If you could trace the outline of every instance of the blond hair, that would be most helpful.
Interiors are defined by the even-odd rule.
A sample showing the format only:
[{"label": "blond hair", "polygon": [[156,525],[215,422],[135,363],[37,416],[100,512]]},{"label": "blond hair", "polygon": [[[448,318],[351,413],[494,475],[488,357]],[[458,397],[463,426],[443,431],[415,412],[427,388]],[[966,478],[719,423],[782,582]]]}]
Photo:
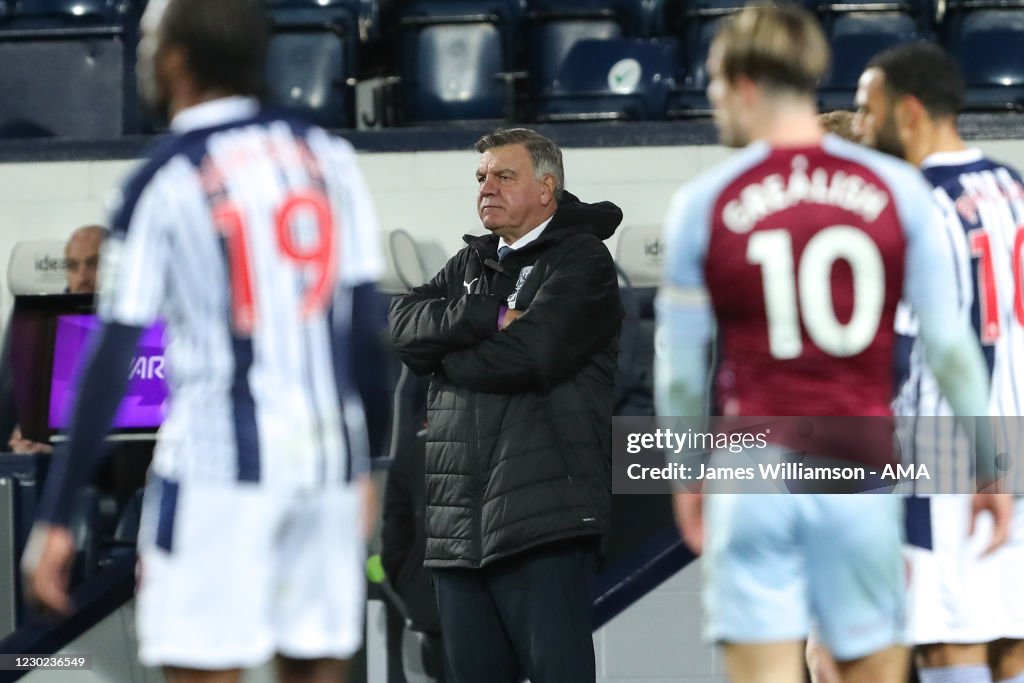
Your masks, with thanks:
[{"label": "blond hair", "polygon": [[748,78],[767,90],[791,91],[800,94],[813,94],[829,66],[830,54],[828,43],[815,17],[804,8],[791,4],[769,5],[760,3],[749,5],[740,12],[726,19],[714,41],[720,52],[720,71],[730,83],[740,77]]},{"label": "blond hair", "polygon": [[854,115],[852,112],[844,110],[837,110],[829,112],[823,113],[819,115],[819,120],[825,132],[834,134],[847,140],[854,142],[859,142],[853,132],[853,123]]}]

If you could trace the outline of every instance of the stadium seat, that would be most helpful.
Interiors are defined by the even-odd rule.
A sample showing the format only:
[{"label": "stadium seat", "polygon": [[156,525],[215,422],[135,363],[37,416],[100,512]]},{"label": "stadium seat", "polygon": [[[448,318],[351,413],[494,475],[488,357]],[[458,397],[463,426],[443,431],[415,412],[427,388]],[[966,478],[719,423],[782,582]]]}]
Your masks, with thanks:
[{"label": "stadium seat", "polygon": [[0,137],[28,137],[51,136],[78,138],[110,138],[137,131],[139,118],[135,95],[134,54],[137,41],[137,8],[132,3],[109,0],[18,0],[6,20],[0,22],[0,60],[5,66],[0,72],[0,91],[5,92],[0,104]]},{"label": "stadium seat", "polygon": [[831,71],[822,84],[819,93],[822,110],[853,108],[857,82],[865,66],[875,54],[896,44],[923,39],[920,24],[908,13],[892,11],[857,11],[838,14],[830,18],[827,31],[833,53]]},{"label": "stadium seat", "polygon": [[[536,104],[550,96],[551,87],[559,78],[572,51],[582,41],[612,41],[625,37],[642,35],[644,21],[639,10],[641,3],[616,2],[612,0],[530,0],[527,5],[525,25],[525,64],[527,68],[531,100]],[[533,112],[540,117],[543,113],[543,109]]]},{"label": "stadium seat", "polygon": [[77,584],[92,574],[98,566],[99,554],[99,533],[100,519],[99,494],[95,487],[90,486],[82,489],[76,494],[69,522],[69,528],[74,539],[75,552],[71,574],[71,585]]},{"label": "stadium seat", "polygon": [[536,118],[541,121],[604,120],[644,120],[664,118],[668,95],[674,84],[674,73],[677,61],[677,47],[673,39],[620,39],[578,41],[566,54],[551,79],[540,83],[536,95]]},{"label": "stadium seat", "polygon": [[655,320],[654,315],[654,298],[661,281],[664,256],[661,225],[630,226],[618,230],[615,260],[620,273],[620,294],[625,312],[620,340],[620,349],[615,381],[614,402],[614,414],[625,416],[654,415],[653,377]]},{"label": "stadium seat", "polygon": [[302,2],[292,0],[268,3],[268,12],[274,29],[268,47],[267,72],[271,103],[302,113],[324,127],[331,128],[350,128],[354,126],[355,94],[355,77],[358,71],[359,25],[359,4],[353,0],[345,2]]},{"label": "stadium seat", "polygon": [[418,240],[404,229],[400,228],[389,233],[387,240],[387,248],[390,264],[405,291],[430,281],[443,267],[448,259],[448,255],[437,242]]},{"label": "stadium seat", "polygon": [[17,242],[11,251],[7,271],[8,286],[12,295],[54,294],[64,292],[67,286],[65,271],[64,240],[31,240]]},{"label": "stadium seat", "polygon": [[909,14],[926,26],[932,26],[936,19],[936,0],[806,0],[807,8],[815,11],[827,21],[827,16],[852,12],[899,12]]},{"label": "stadium seat", "polygon": [[511,10],[500,4],[482,2],[429,1],[415,3],[405,9],[399,21],[400,35],[398,61],[397,97],[400,103],[400,121],[406,124],[464,120],[492,120],[511,118],[514,101],[510,54],[512,41],[507,32],[510,26]]},{"label": "stadium seat", "polygon": [[87,25],[113,25],[119,23],[124,15],[134,10],[134,4],[117,0],[15,0],[11,16],[14,21],[22,22],[25,27],[29,21],[34,25],[56,28],[71,28]]},{"label": "stadium seat", "polygon": [[140,488],[132,494],[125,503],[117,518],[116,524],[110,537],[102,543],[99,560],[99,567],[106,566],[120,558],[133,556],[135,553],[143,505],[144,490]]},{"label": "stadium seat", "polygon": [[961,9],[959,5],[951,5],[946,21],[946,45],[961,66],[967,86],[966,108],[979,110],[994,109],[1024,109],[1024,52],[1021,48],[1021,42],[1024,37],[1024,2],[1017,7],[1002,9]]},{"label": "stadium seat", "polygon": [[694,11],[684,18],[680,27],[680,42],[684,47],[680,54],[680,60],[676,78],[676,90],[669,96],[668,115],[671,118],[709,114],[711,109],[706,93],[708,82],[705,64],[709,48],[723,18],[742,8],[734,3],[729,6]]}]

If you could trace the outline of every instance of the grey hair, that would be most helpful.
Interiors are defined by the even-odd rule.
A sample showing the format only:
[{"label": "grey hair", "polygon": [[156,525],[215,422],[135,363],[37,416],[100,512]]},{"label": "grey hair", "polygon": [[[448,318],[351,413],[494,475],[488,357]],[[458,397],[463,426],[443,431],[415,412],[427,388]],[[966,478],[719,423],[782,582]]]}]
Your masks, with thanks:
[{"label": "grey hair", "polygon": [[555,201],[560,201],[564,191],[564,171],[561,150],[552,140],[531,129],[520,128],[500,129],[491,134],[485,135],[478,140],[474,147],[479,154],[493,148],[522,143],[530,155],[536,181],[549,174],[555,178]]}]

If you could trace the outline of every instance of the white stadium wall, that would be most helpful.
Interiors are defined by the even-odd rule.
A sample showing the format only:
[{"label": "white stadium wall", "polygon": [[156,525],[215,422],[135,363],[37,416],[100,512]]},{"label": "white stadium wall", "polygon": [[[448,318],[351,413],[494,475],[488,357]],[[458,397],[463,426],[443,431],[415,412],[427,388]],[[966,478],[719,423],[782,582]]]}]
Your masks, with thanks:
[{"label": "white stadium wall", "polygon": [[[15,242],[31,239],[64,239],[76,226],[104,221],[107,193],[136,165],[132,160],[19,163],[0,164],[0,310],[6,314],[12,300],[6,283],[9,254]],[[404,228],[415,237],[436,241],[451,254],[460,247],[462,234],[480,230],[475,210],[475,173],[478,155],[472,152],[364,153],[359,155],[385,231]],[[568,149],[564,152],[568,189],[587,201],[612,200],[624,210],[625,224],[660,224],[672,193],[679,184],[723,157],[726,151],[716,146]]]},{"label": "white stadium wall", "polygon": [[[14,243],[29,239],[64,239],[76,226],[105,221],[105,202],[109,191],[134,167],[135,161],[107,161],[28,162],[0,164],[0,311],[5,317],[12,301],[7,286],[7,264]],[[462,234],[480,230],[475,211],[475,171],[478,155],[470,150],[462,152],[363,153],[359,155],[385,231],[406,228],[414,237],[436,241],[451,254],[460,247]],[[564,150],[567,188],[586,201],[611,200],[624,210],[624,225],[659,225],[675,188],[729,153],[719,146],[700,145],[675,147],[573,148]],[[984,141],[976,143],[994,157],[1024,168],[1024,140]],[[614,254],[614,237],[608,243]]]}]

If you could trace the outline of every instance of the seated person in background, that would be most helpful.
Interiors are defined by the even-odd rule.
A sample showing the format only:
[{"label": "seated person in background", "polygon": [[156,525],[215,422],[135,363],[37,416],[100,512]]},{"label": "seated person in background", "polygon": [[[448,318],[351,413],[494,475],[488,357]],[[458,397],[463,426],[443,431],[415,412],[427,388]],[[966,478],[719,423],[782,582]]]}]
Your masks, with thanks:
[{"label": "seated person in background", "polygon": [[101,245],[110,232],[100,225],[88,225],[79,228],[72,233],[65,247],[66,276],[68,293],[77,294],[91,294],[97,291],[97,274]]},{"label": "seated person in background", "polygon": [[860,142],[854,135],[853,126],[854,113],[846,110],[836,110],[819,114],[819,120],[825,132],[834,134],[846,140],[853,142]]},{"label": "seated person in background", "polygon": [[[110,232],[100,225],[87,225],[77,229],[71,234],[65,247],[66,277],[67,284],[66,293],[79,294],[92,294],[96,292],[97,274],[101,244]],[[11,434],[8,445],[12,452],[20,454],[36,454],[53,452],[50,445],[23,438],[19,427],[15,425]],[[4,412],[13,411],[13,385],[8,364],[5,359],[0,370],[0,389],[11,407]],[[17,418],[11,415],[4,415],[13,422]]]}]

